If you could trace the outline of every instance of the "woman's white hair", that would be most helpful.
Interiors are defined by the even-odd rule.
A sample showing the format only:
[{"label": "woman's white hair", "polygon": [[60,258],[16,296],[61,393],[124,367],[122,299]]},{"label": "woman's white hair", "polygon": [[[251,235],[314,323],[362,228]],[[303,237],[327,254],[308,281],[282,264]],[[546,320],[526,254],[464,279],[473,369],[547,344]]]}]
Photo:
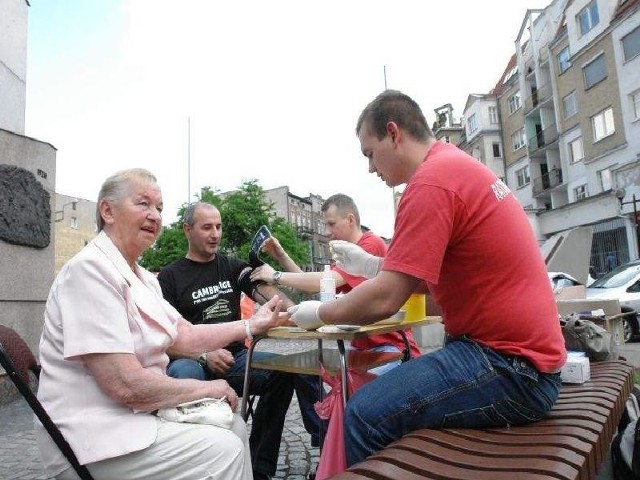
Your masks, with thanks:
[{"label": "woman's white hair", "polygon": [[130,184],[134,181],[142,184],[157,183],[157,179],[150,171],[140,168],[133,168],[117,172],[106,179],[102,185],[98,196],[97,203],[96,221],[98,232],[102,231],[104,224],[100,211],[100,205],[103,200],[111,202],[117,202],[128,196]]}]

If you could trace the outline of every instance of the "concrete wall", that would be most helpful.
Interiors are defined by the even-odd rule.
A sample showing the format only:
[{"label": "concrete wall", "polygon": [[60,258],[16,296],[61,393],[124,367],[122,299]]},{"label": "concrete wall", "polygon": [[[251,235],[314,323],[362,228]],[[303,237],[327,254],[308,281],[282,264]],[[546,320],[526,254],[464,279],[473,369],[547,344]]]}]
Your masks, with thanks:
[{"label": "concrete wall", "polygon": [[[11,243],[0,239],[0,323],[16,330],[36,353],[42,327],[45,302],[54,277],[55,234],[53,216],[51,215],[49,244],[43,248],[36,248]],[[49,208],[53,211],[55,196],[53,195],[55,183],[56,150],[49,144],[0,129],[0,165],[13,165],[30,172],[38,183],[51,195]],[[0,221],[5,220],[10,213],[4,207],[0,212]],[[8,203],[8,209],[18,206]]]},{"label": "concrete wall", "polygon": [[28,3],[24,0],[0,0],[0,106],[0,127],[24,135],[26,94],[27,27],[28,11]]}]

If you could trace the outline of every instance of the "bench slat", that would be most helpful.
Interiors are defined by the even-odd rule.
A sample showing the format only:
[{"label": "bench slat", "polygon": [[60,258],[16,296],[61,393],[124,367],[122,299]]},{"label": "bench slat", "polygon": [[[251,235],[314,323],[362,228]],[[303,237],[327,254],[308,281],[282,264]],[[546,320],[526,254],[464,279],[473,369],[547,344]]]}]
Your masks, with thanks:
[{"label": "bench slat", "polygon": [[338,480],[393,480],[398,479],[415,480],[420,479],[455,480],[536,480],[547,479],[594,480],[608,451],[633,385],[633,368],[623,360],[591,363],[591,381],[578,385],[563,385],[557,403],[545,418],[533,424],[487,429],[420,429],[410,433],[365,460],[351,467],[347,471],[331,478]]}]

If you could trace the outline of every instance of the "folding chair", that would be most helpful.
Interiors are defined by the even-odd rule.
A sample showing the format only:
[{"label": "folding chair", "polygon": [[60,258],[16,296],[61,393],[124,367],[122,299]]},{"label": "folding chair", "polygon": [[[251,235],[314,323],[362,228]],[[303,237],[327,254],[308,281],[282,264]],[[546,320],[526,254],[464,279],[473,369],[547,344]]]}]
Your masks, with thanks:
[{"label": "folding chair", "polygon": [[31,389],[29,370],[39,379],[40,368],[32,352],[22,338],[14,330],[0,324],[0,364],[5,370],[7,374],[31,408],[58,447],[65,456],[78,475],[81,480],[94,480],[85,465],[80,465],[73,451],[61,432],[51,419]]}]

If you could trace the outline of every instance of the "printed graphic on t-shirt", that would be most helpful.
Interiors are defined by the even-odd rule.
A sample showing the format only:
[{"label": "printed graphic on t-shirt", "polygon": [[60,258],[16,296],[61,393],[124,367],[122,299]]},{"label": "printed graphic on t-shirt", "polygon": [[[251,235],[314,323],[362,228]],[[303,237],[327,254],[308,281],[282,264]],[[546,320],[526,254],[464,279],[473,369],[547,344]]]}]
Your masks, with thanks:
[{"label": "printed graphic on t-shirt", "polygon": [[228,281],[221,281],[216,285],[211,285],[207,287],[204,287],[192,292],[191,296],[193,300],[193,304],[197,305],[204,302],[216,299],[221,295],[231,293],[234,291],[231,285],[231,282],[227,280]]},{"label": "printed graphic on t-shirt", "polygon": [[219,299],[204,310],[202,314],[202,321],[205,323],[211,323],[217,319],[222,317],[226,317],[231,314],[230,303],[227,299]]}]

